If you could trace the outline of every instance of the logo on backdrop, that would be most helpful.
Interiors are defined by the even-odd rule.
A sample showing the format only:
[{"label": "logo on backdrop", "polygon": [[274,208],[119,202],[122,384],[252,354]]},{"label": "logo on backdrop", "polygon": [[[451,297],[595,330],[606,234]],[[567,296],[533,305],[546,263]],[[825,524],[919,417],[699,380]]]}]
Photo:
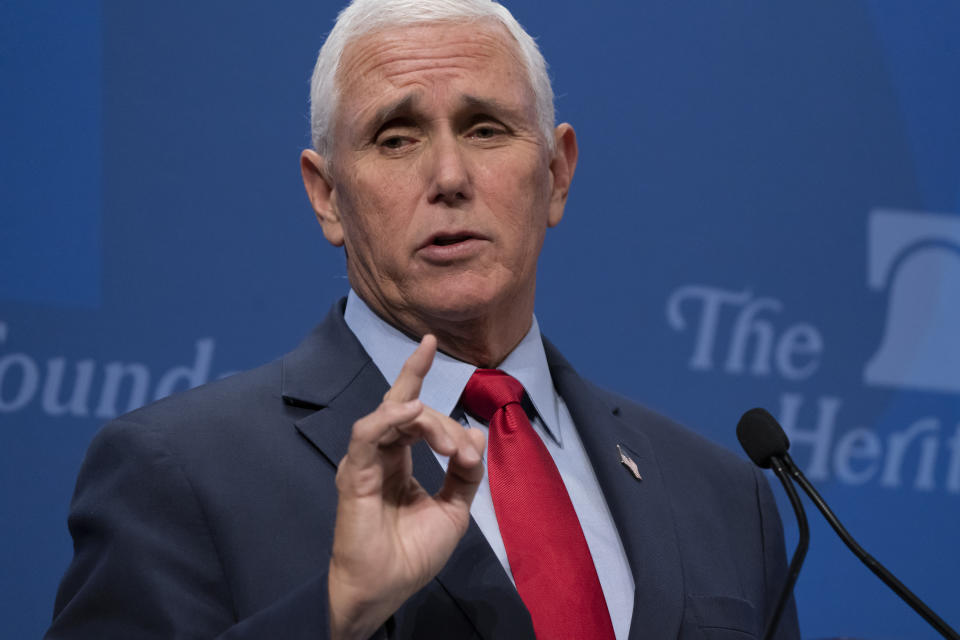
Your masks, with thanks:
[{"label": "logo on backdrop", "polygon": [[[190,351],[183,353],[187,363],[161,372],[152,371],[146,363],[117,361],[101,362],[86,358],[71,362],[65,357],[52,357],[43,361],[25,352],[0,353],[0,414],[9,414],[36,408],[48,416],[61,417],[109,419],[175,392],[203,384],[210,380],[215,347],[215,339],[208,337],[197,340]],[[7,323],[0,320],[0,348],[14,341],[13,331]]]},{"label": "logo on backdrop", "polygon": [[886,292],[888,303],[885,330],[879,347],[864,369],[865,384],[942,392],[960,393],[960,217],[907,212],[879,210],[871,214],[869,224],[868,284],[871,289]]},{"label": "logo on backdrop", "polygon": [[[867,284],[871,290],[887,294],[887,317],[874,320],[885,323],[881,342],[863,367],[862,383],[868,387],[960,394],[960,219],[956,216],[884,210],[876,210],[869,215]],[[847,485],[877,484],[883,487],[960,493],[960,424],[951,424],[936,416],[922,416],[895,430],[857,426],[844,430],[838,428],[844,401],[840,395],[822,395],[810,401],[805,394],[792,391],[779,394],[779,418],[792,443],[793,456],[806,461],[807,476],[822,480],[832,479]],[[812,323],[792,318],[783,302],[774,297],[702,284],[691,284],[675,288],[666,302],[666,320],[673,330],[691,335],[693,343],[687,366],[693,371],[778,378],[794,383],[806,381],[816,374],[826,353],[823,332]]]}]

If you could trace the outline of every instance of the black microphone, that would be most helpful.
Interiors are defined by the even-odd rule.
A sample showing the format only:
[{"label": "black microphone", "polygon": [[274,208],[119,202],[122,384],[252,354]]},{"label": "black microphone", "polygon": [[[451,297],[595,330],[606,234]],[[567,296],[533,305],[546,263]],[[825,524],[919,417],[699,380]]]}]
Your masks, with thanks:
[{"label": "black microphone", "polygon": [[809,546],[809,528],[803,505],[790,479],[783,461],[789,447],[789,439],[770,414],[762,408],[754,408],[744,413],[737,425],[737,437],[750,459],[761,468],[771,468],[780,480],[793,508],[798,523],[799,539],[787,572],[786,580],[781,590],[776,606],[767,623],[763,639],[770,640],[776,631],[777,625],[798,577]]},{"label": "black microphone", "polygon": [[[847,547],[879,578],[947,640],[960,640],[960,635],[947,624],[878,561],[865,551],[847,531],[820,495],[792,460],[787,451],[790,442],[778,422],[765,409],[757,408],[744,413],[738,425],[737,432],[741,444],[754,463],[763,468],[772,467],[787,489],[799,521],[802,505],[799,510],[793,499],[796,493],[785,474],[781,477],[781,471],[785,470],[800,485]],[[785,600],[788,589],[792,589],[796,576],[788,573],[787,583],[780,599]],[[801,543],[804,543],[806,524],[804,517],[801,527]],[[782,603],[778,603],[774,616],[779,617]],[[772,631],[768,625],[766,639]],[[791,562],[790,570],[794,570],[794,562]],[[795,552],[794,561],[798,560]],[[771,618],[775,626],[776,620]]]}]

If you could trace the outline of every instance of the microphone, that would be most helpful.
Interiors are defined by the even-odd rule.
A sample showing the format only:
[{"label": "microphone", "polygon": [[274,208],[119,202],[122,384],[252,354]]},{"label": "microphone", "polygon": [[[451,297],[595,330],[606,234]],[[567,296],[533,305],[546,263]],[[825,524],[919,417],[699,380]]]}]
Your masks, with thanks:
[{"label": "microphone", "polygon": [[737,438],[752,461],[761,468],[771,468],[780,480],[789,499],[798,523],[799,539],[788,569],[786,580],[782,588],[775,608],[766,625],[763,640],[770,640],[776,631],[777,625],[798,577],[809,546],[809,528],[804,508],[787,472],[787,468],[783,461],[789,447],[789,440],[774,418],[763,408],[754,408],[744,413],[737,425]]},{"label": "microphone", "polygon": [[[798,483],[848,548],[877,576],[941,635],[949,640],[960,640],[960,635],[946,623],[878,561],[865,551],[847,531],[820,495],[788,455],[789,440],[776,419],[761,407],[745,412],[737,426],[737,434],[742,446],[754,463],[763,468],[772,467],[784,485],[800,521],[803,508],[793,501],[796,493],[789,481],[791,477]],[[764,638],[769,638],[775,626],[784,602],[797,577],[792,571],[799,572],[808,539],[806,520],[804,515],[801,524],[801,539],[788,572],[787,581]],[[802,543],[804,547],[803,552],[794,568]]]}]

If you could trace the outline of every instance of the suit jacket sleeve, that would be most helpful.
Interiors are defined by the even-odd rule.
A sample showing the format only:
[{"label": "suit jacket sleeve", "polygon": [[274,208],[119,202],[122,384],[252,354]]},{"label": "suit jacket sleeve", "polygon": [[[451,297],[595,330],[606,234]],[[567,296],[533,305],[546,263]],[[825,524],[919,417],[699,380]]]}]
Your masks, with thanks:
[{"label": "suit jacket sleeve", "polygon": [[107,425],[92,443],[80,473],[69,520],[76,552],[58,591],[53,622],[46,639],[169,638],[319,638],[328,637],[326,574],[319,575],[254,615],[238,621],[231,598],[229,582],[201,504],[182,465],[165,445],[161,431],[119,420]]}]

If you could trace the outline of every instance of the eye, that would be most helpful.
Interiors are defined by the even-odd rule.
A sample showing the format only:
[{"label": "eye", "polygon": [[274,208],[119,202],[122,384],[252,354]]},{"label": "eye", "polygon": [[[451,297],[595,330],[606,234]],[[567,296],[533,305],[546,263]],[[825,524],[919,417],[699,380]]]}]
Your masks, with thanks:
[{"label": "eye", "polygon": [[503,128],[492,124],[480,124],[471,129],[468,135],[471,137],[483,140],[488,140],[493,139],[506,133]]},{"label": "eye", "polygon": [[375,143],[379,150],[383,153],[392,155],[405,152],[411,149],[418,142],[418,137],[414,135],[405,135],[403,132],[385,132],[376,139]]},{"label": "eye", "polygon": [[381,150],[385,152],[393,152],[400,151],[416,143],[421,133],[419,129],[411,119],[404,117],[394,117],[380,126],[373,136],[372,143]]},{"label": "eye", "polygon": [[381,139],[378,144],[383,148],[391,150],[397,150],[410,143],[410,139],[402,136],[398,136],[394,135]]}]

